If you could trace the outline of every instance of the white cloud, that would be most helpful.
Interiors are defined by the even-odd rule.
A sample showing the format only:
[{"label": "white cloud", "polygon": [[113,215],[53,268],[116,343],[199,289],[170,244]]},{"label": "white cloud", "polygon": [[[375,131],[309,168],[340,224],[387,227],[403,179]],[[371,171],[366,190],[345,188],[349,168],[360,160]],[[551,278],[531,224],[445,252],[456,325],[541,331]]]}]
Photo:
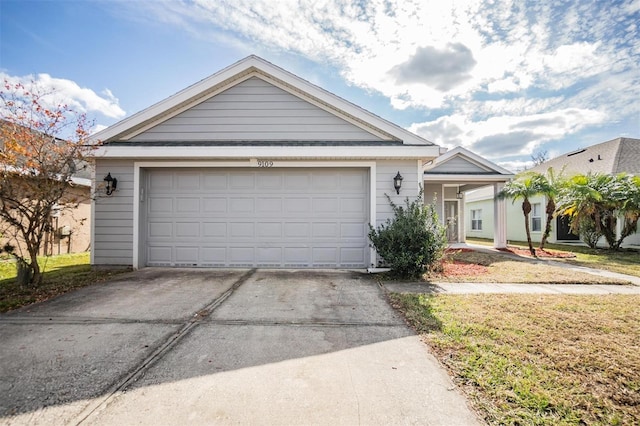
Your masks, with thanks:
[{"label": "white cloud", "polygon": [[510,115],[494,116],[484,120],[473,121],[464,115],[458,114],[443,116],[433,121],[421,123],[415,123],[408,129],[436,143],[451,148],[457,146],[462,146],[489,158],[530,155],[539,147],[550,140],[559,139],[579,131],[588,126],[600,124],[607,119],[606,115],[598,111],[573,108],[568,108],[552,112],[527,115]]},{"label": "white cloud", "polygon": [[93,135],[105,129],[110,126],[99,124],[97,124],[92,128],[90,133]]},{"label": "white cloud", "polygon": [[121,118],[125,116],[125,111],[119,106],[117,98],[106,88],[100,96],[91,89],[81,87],[75,82],[70,80],[52,77],[48,74],[44,74],[21,76],[11,76],[5,73],[0,73],[0,79],[5,80],[11,84],[15,84],[20,83],[26,87],[33,87],[43,95],[42,100],[51,106],[64,104],[77,111],[83,113],[92,113],[96,112],[110,118]]},{"label": "white cloud", "polygon": [[297,54],[335,68],[349,84],[385,95],[393,108],[429,110],[431,120],[412,125],[411,129],[444,146],[463,145],[487,155],[526,155],[545,142],[562,138],[582,130],[638,115],[640,108],[637,101],[640,76],[637,71],[640,41],[636,33],[640,0],[627,0],[612,8],[605,2],[532,2],[461,0],[455,2],[414,0],[373,0],[348,3],[338,0],[183,0],[170,2],[128,2],[126,8],[145,8],[137,11],[138,19],[149,19],[176,26],[196,34],[216,34],[244,44],[248,52],[260,48]]}]

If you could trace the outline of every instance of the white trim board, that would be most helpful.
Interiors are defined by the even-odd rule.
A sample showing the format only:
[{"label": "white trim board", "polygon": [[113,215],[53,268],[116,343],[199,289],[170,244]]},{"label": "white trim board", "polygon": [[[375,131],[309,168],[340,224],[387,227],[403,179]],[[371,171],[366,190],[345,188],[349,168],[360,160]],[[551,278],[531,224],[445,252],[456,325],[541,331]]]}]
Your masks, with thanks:
[{"label": "white trim board", "polygon": [[265,144],[265,146],[252,145],[248,146],[183,146],[147,147],[143,145],[129,146],[112,146],[106,145],[97,149],[93,157],[97,159],[123,159],[127,158],[142,159],[175,159],[179,160],[192,159],[211,159],[218,158],[227,160],[241,158],[257,158],[312,159],[320,158],[329,159],[426,159],[436,157],[439,153],[439,146],[403,146],[399,145],[381,146],[274,146]]}]

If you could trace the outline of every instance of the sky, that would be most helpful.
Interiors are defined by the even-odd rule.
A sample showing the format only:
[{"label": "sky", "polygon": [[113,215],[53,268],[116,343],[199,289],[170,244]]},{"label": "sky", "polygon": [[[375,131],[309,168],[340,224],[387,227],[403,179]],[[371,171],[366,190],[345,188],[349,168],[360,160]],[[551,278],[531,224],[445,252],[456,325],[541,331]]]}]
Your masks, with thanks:
[{"label": "sky", "polygon": [[39,87],[54,91],[67,104],[89,116],[99,130],[148,107],[253,53],[371,112],[446,148],[464,147],[514,172],[531,165],[532,155],[546,152],[548,158],[619,137],[640,137],[640,0],[512,0],[347,0],[100,0],[64,1],[0,0],[0,78],[14,82],[36,82]]}]

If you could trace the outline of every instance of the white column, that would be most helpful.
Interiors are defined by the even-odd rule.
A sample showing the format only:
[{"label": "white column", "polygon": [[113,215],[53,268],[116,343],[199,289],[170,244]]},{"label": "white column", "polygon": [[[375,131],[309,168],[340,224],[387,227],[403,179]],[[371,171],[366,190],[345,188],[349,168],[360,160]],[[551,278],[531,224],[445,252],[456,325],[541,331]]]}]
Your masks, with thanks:
[{"label": "white column", "polygon": [[465,196],[463,192],[463,198],[459,200],[458,205],[458,242],[463,243],[465,242],[466,230],[465,203]]},{"label": "white column", "polygon": [[502,189],[504,186],[504,182],[494,183],[494,248],[507,248],[507,239],[506,209],[506,199],[497,200],[496,196]]}]

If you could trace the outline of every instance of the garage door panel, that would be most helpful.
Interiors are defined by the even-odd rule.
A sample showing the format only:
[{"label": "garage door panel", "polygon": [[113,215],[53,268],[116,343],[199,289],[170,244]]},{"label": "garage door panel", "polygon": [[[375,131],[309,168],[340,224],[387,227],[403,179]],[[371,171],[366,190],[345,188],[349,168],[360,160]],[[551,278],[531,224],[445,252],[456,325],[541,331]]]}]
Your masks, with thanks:
[{"label": "garage door panel", "polygon": [[227,222],[202,222],[202,236],[208,239],[211,238],[221,239],[226,238],[227,234]]},{"label": "garage door panel", "polygon": [[333,198],[324,197],[320,198],[313,198],[313,210],[315,214],[327,214],[333,216],[339,214],[340,210],[340,200]]},{"label": "garage door panel", "polygon": [[344,222],[340,224],[340,238],[351,238],[359,240],[363,239],[368,233],[368,228],[361,223],[346,223]]},{"label": "garage door panel", "polygon": [[246,172],[248,173],[238,172],[229,175],[229,184],[230,189],[235,190],[240,190],[244,189],[253,190],[255,187],[254,177],[254,173]]},{"label": "garage door panel", "polygon": [[152,266],[168,266],[173,263],[172,258],[172,247],[164,246],[148,246],[148,264]]},{"label": "garage door panel", "polygon": [[200,173],[194,172],[182,172],[177,174],[176,184],[177,182],[176,188],[181,191],[187,190],[200,189]]},{"label": "garage door panel", "polygon": [[176,199],[176,213],[189,213],[200,214],[200,205],[201,201],[200,198],[185,197],[181,197]]},{"label": "garage door panel", "polygon": [[203,213],[220,213],[227,214],[227,198],[219,197],[212,198],[202,198]]},{"label": "garage door panel", "polygon": [[173,174],[156,174],[154,178],[150,180],[149,186],[150,190],[173,190]]},{"label": "garage door panel", "polygon": [[257,199],[257,206],[256,213],[259,215],[271,215],[276,214],[280,215],[282,212],[282,198],[261,198],[263,197]]},{"label": "garage door panel", "polygon": [[255,198],[229,198],[229,212],[234,215],[249,215],[253,216],[255,212]]},{"label": "garage door panel", "polygon": [[359,265],[365,263],[365,257],[364,259],[365,252],[359,247],[341,247],[340,250],[340,254],[341,262],[349,268],[348,264]]},{"label": "garage door panel", "polygon": [[248,267],[285,267],[292,268],[315,267],[365,267],[368,259],[368,173],[366,169],[317,169],[148,169],[148,199],[146,212],[147,230],[147,264],[161,266]]},{"label": "garage door panel", "polygon": [[229,237],[232,239],[238,239],[255,238],[255,224],[252,222],[231,222],[228,227],[229,231]]},{"label": "garage door panel", "polygon": [[228,258],[230,265],[241,266],[252,266],[255,261],[254,251],[255,251],[254,247],[232,247],[228,249]]},{"label": "garage door panel", "polygon": [[191,246],[181,247],[183,246],[176,246],[175,249],[175,262],[182,264],[195,265],[199,264],[199,247]]},{"label": "garage door panel", "polygon": [[279,266],[282,261],[282,248],[278,247],[258,247],[256,250],[256,261],[259,266]]},{"label": "garage door panel", "polygon": [[339,185],[340,179],[339,175],[335,174],[314,174],[312,178],[312,184],[309,189],[313,191],[324,192],[329,192],[336,193],[340,189]]},{"label": "garage door panel", "polygon": [[340,213],[343,215],[355,215],[358,217],[362,217],[362,216],[366,210],[366,199],[359,197],[355,197],[351,198],[342,198],[340,201]]},{"label": "garage door panel", "polygon": [[266,175],[261,177],[257,181],[257,188],[261,190],[275,190],[279,192],[282,190],[283,180],[281,175]]},{"label": "garage door panel", "polygon": [[201,232],[200,227],[200,222],[177,222],[175,225],[175,234],[176,238],[198,238]]},{"label": "garage door panel", "polygon": [[286,191],[305,190],[309,190],[311,182],[311,175],[307,172],[302,172],[292,171],[285,174],[284,177],[284,188]]},{"label": "garage door panel", "polygon": [[311,200],[307,197],[295,197],[291,198],[284,199],[284,214],[294,215],[309,214],[311,211]]},{"label": "garage door panel", "polygon": [[209,247],[205,246],[201,248],[202,264],[204,266],[216,266],[218,267],[227,265],[226,252],[227,252],[226,247]]},{"label": "garage door panel", "polygon": [[307,246],[300,246],[293,245],[284,248],[284,267],[289,267],[286,265],[298,265],[296,266],[289,266],[292,267],[298,267],[309,263],[311,253],[311,249]]},{"label": "garage door panel", "polygon": [[284,226],[285,231],[284,233],[286,238],[298,238],[307,239],[311,236],[310,232],[311,226],[308,222],[300,223],[293,223],[285,223]]},{"label": "garage door panel", "polygon": [[150,197],[148,201],[149,207],[149,212],[158,215],[162,214],[165,215],[169,215],[169,216],[173,215],[173,199],[171,198]]},{"label": "garage door panel", "polygon": [[153,238],[171,238],[173,235],[173,222],[152,222],[148,224],[148,235]]},{"label": "garage door panel", "polygon": [[343,172],[340,177],[340,188],[343,190],[357,191],[363,193],[369,192],[367,190],[367,181],[366,176],[361,173],[353,172],[355,173],[351,173]]},{"label": "garage door panel", "polygon": [[315,238],[319,238],[323,239],[330,238],[334,239],[340,237],[338,230],[339,228],[339,224],[332,222],[314,222],[312,226],[312,236]]},{"label": "garage door panel", "polygon": [[257,225],[256,236],[261,239],[267,238],[271,239],[275,238],[280,239],[282,238],[282,223],[278,222],[258,222]]},{"label": "garage door panel", "polygon": [[203,173],[202,184],[202,189],[206,191],[209,190],[227,190],[227,175],[225,172],[215,171],[208,171]]},{"label": "garage door panel", "polygon": [[324,267],[338,264],[337,248],[333,247],[314,247],[312,250],[313,259],[312,262],[314,266]]}]

